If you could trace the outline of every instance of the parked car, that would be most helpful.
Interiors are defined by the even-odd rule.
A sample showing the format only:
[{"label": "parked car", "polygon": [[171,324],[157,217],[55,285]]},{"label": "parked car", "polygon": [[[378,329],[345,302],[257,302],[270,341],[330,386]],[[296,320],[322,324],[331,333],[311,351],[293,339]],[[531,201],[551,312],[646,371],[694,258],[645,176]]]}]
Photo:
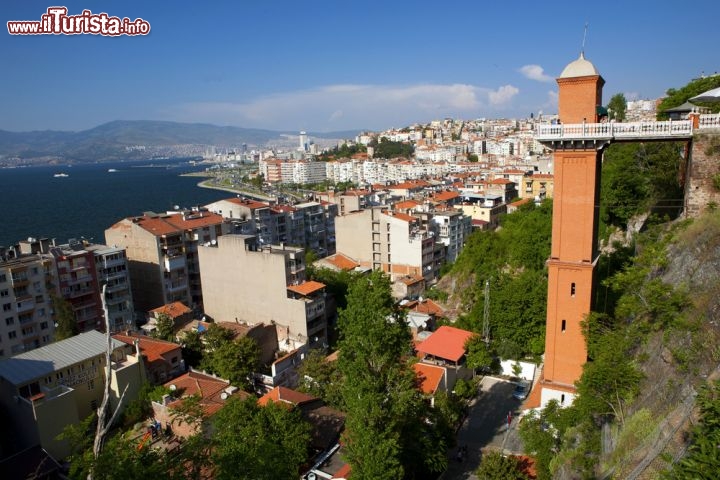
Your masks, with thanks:
[{"label": "parked car", "polygon": [[519,400],[523,400],[527,398],[530,390],[530,386],[529,382],[521,381],[516,384],[516,387],[513,393],[513,397]]}]

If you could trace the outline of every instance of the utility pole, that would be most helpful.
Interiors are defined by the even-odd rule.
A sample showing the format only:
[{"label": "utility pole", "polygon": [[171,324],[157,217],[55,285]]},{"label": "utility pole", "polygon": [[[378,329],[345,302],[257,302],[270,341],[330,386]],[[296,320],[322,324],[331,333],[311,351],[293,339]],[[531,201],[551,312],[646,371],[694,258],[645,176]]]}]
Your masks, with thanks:
[{"label": "utility pole", "polygon": [[483,329],[483,338],[487,346],[489,343],[489,335],[490,331],[489,320],[489,307],[490,299],[489,280],[486,280],[485,284],[484,293],[484,306]]}]

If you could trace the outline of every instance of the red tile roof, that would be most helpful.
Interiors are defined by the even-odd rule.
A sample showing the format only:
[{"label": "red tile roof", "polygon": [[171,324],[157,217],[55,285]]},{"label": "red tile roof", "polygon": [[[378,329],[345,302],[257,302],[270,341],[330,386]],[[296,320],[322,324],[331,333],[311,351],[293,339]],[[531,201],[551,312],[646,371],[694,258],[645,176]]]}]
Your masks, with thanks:
[{"label": "red tile roof", "polygon": [[456,191],[442,191],[444,192],[439,192],[433,195],[433,200],[438,201],[447,201],[459,197],[459,193]]},{"label": "red tile roof", "polygon": [[399,210],[403,210],[412,209],[420,205],[420,202],[419,202],[412,200],[405,200],[407,201],[398,202],[394,204],[395,209]]},{"label": "red tile roof", "polygon": [[330,263],[339,269],[346,271],[351,270],[361,265],[348,257],[340,253],[336,254],[326,258],[326,261]]},{"label": "red tile roof", "polygon": [[466,353],[465,347],[466,341],[475,335],[475,333],[449,326],[441,326],[438,330],[433,333],[417,347],[418,352],[451,361],[456,362]]},{"label": "red tile roof", "polygon": [[418,362],[412,365],[415,371],[420,380],[420,388],[423,393],[431,395],[435,393],[438,389],[441,381],[445,373],[445,369],[441,367]]},{"label": "red tile roof", "polygon": [[405,308],[421,313],[425,313],[431,315],[442,316],[445,312],[437,303],[430,299],[425,299],[421,301],[413,301],[409,302],[404,305]]},{"label": "red tile roof", "polygon": [[266,203],[248,199],[242,199],[235,197],[226,199],[226,201],[252,209],[265,208],[270,206]]},{"label": "red tile roof", "polygon": [[158,314],[165,314],[169,316],[173,319],[175,319],[181,316],[192,312],[192,310],[181,302],[177,301],[172,303],[164,305],[160,307],[150,310],[150,313]]},{"label": "red tile roof", "polygon": [[[222,398],[224,390],[231,385],[228,381],[198,372],[191,371],[166,383],[164,386],[172,389],[174,384],[176,390],[182,390],[183,397],[197,395],[200,399],[199,403],[203,409],[205,416],[211,416],[223,407],[226,400]],[[244,398],[250,397],[248,393],[239,390],[232,394]],[[181,399],[170,404],[171,407],[179,404],[184,401]]]},{"label": "red tile roof", "polygon": [[317,398],[305,394],[282,386],[272,388],[272,390],[258,399],[258,405],[265,406],[269,402],[282,402],[296,406],[311,402],[318,400]]},{"label": "red tile roof", "polygon": [[134,341],[138,340],[141,353],[147,357],[148,362],[161,361],[165,360],[163,355],[172,352],[176,350],[180,352],[181,346],[172,342],[170,342],[142,335],[133,335],[115,334],[111,336],[120,341],[129,345],[134,345]]},{"label": "red tile roof", "polygon": [[167,215],[145,215],[141,217],[130,217],[114,225],[113,228],[124,222],[131,222],[135,223],[143,229],[156,236],[161,236],[204,227],[222,224],[223,220],[222,216],[211,212],[203,211],[201,212],[192,212],[186,215],[180,213]]},{"label": "red tile roof", "polygon": [[334,474],[331,480],[343,480],[348,479],[350,478],[351,468],[350,464],[345,464]]},{"label": "red tile roof", "polygon": [[413,222],[418,220],[417,218],[407,214],[400,212],[391,212],[385,211],[384,214],[391,217],[400,219],[401,220],[407,222]]},{"label": "red tile roof", "polygon": [[315,281],[306,281],[298,285],[291,285],[286,288],[291,291],[292,291],[301,295],[308,295],[321,289],[325,287],[325,284]]}]

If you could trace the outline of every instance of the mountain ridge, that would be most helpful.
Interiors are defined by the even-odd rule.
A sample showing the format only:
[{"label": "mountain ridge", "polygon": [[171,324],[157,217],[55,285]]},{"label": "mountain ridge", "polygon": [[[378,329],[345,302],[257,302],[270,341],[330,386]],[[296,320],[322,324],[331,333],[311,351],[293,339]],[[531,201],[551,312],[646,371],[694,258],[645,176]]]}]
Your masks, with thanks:
[{"label": "mountain ridge", "polygon": [[[114,120],[89,129],[78,131],[64,131],[52,130],[17,132],[0,130],[0,165],[14,163],[47,163],[53,161],[83,162],[92,161],[108,161],[148,157],[148,152],[144,149],[133,148],[139,146],[154,149],[176,145],[211,145],[221,147],[237,147],[243,144],[259,147],[264,147],[276,140],[280,143],[285,135],[298,135],[299,132],[281,131],[230,126],[221,126],[205,123],[189,123],[149,120]],[[325,139],[341,139],[355,136],[359,131],[349,130],[334,132],[307,132],[310,137]]]}]

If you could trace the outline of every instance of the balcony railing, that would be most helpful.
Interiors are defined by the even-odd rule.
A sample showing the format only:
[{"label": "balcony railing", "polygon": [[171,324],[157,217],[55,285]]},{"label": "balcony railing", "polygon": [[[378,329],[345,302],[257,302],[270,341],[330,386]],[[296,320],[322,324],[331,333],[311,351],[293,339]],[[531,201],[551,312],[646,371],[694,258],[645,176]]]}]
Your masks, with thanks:
[{"label": "balcony railing", "polygon": [[651,138],[664,139],[677,137],[682,138],[691,137],[693,129],[691,120],[671,121],[637,122],[626,123],[622,122],[543,125],[537,125],[535,138],[540,141],[547,140],[602,140],[625,139],[640,139]]},{"label": "balcony railing", "polygon": [[699,129],[712,128],[720,128],[720,112],[715,114],[706,114],[700,115],[699,122]]}]

